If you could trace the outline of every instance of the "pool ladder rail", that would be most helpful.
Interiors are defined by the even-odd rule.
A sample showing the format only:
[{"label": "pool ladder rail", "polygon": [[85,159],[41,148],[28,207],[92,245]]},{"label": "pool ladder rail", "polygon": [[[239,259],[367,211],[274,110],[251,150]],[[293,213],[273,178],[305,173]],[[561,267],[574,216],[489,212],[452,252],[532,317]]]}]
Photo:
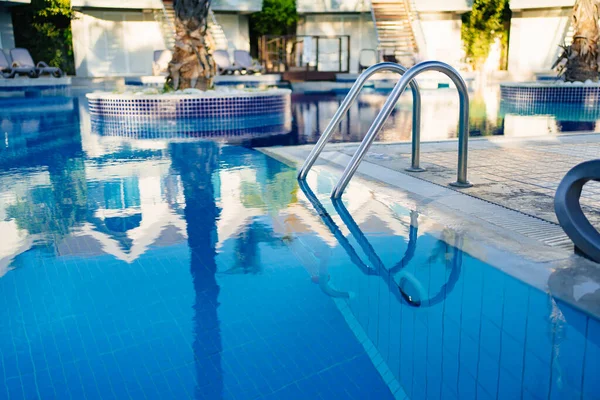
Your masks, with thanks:
[{"label": "pool ladder rail", "polygon": [[412,172],[421,172],[425,170],[420,167],[420,136],[421,102],[420,91],[415,79],[419,74],[429,71],[435,71],[443,73],[449,77],[458,89],[459,99],[458,157],[457,180],[449,185],[461,188],[472,187],[471,183],[467,179],[469,101],[467,85],[459,73],[452,67],[445,63],[437,61],[426,61],[407,69],[399,64],[388,62],[380,63],[372,66],[363,72],[355,82],[302,166],[298,174],[298,180],[305,180],[309,171],[331,138],[336,127],[354,102],[368,79],[376,73],[386,71],[399,73],[401,77],[388,97],[381,110],[376,117],[333,190],[331,195],[331,199],[339,199],[374,141],[392,112],[402,93],[410,86],[413,95],[412,142],[411,166],[406,170]]}]

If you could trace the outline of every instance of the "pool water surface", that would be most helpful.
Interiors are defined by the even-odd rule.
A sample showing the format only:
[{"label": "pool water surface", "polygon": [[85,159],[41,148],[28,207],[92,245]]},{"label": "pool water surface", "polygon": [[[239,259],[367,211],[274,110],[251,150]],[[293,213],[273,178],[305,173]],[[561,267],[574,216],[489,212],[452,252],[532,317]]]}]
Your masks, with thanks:
[{"label": "pool water surface", "polygon": [[392,399],[596,399],[600,390],[600,321],[503,273],[462,250],[461,235],[356,184],[350,185],[344,203],[332,203],[328,198],[335,176],[312,172],[306,185],[299,186],[294,169],[253,149],[211,141],[150,140],[103,137],[93,132],[84,105],[78,99],[68,97],[50,107],[16,113],[0,112],[4,142],[0,154],[0,398],[15,399]]}]

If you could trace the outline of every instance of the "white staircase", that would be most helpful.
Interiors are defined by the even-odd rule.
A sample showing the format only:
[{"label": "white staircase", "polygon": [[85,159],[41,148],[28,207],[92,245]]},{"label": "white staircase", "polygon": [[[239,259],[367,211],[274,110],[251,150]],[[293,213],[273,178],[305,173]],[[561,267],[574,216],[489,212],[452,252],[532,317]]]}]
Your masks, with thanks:
[{"label": "white staircase", "polygon": [[380,50],[384,56],[395,56],[396,60],[402,64],[409,66],[415,63],[418,52],[418,47],[417,42],[413,28],[413,22],[416,16],[408,0],[371,0],[373,17],[376,28],[379,45]]},{"label": "white staircase", "polygon": [[218,22],[215,15],[212,10],[209,10],[209,15],[208,30],[212,37],[215,44],[215,50],[226,49],[231,51],[229,42],[224,31],[222,27]]},{"label": "white staircase", "polygon": [[[163,3],[163,10],[155,10],[154,15],[155,20],[161,25],[166,49],[172,49],[175,41],[175,26],[174,24],[175,14],[172,1],[166,0]],[[212,36],[216,49],[229,49],[229,42],[222,27],[218,22],[215,15],[212,10],[209,10],[208,30]]]}]

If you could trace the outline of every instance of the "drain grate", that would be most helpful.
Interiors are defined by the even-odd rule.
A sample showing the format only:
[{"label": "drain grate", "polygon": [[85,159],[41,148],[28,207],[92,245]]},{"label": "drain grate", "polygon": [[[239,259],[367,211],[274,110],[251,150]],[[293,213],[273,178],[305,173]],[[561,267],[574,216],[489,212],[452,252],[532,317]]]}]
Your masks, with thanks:
[{"label": "drain grate", "polygon": [[564,232],[560,226],[525,214],[515,213],[516,215],[509,219],[488,215],[478,217],[492,224],[518,233],[529,238],[536,240],[550,246],[572,251],[573,245],[570,239]]}]

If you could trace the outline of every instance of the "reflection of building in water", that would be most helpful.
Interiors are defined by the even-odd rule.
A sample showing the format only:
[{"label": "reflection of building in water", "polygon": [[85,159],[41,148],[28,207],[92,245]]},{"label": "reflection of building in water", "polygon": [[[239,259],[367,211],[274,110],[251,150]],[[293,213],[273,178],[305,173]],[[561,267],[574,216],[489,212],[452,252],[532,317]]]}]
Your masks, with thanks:
[{"label": "reflection of building in water", "polygon": [[170,177],[170,164],[166,161],[136,161],[86,167],[86,172],[89,180],[87,205],[88,215],[85,223],[72,237],[59,244],[60,250],[64,247],[67,252],[73,247],[69,241],[82,237],[92,238],[99,243],[99,250],[127,262],[133,262],[151,246],[163,246],[182,241],[186,237],[184,220],[178,211],[182,208],[181,183]]}]

